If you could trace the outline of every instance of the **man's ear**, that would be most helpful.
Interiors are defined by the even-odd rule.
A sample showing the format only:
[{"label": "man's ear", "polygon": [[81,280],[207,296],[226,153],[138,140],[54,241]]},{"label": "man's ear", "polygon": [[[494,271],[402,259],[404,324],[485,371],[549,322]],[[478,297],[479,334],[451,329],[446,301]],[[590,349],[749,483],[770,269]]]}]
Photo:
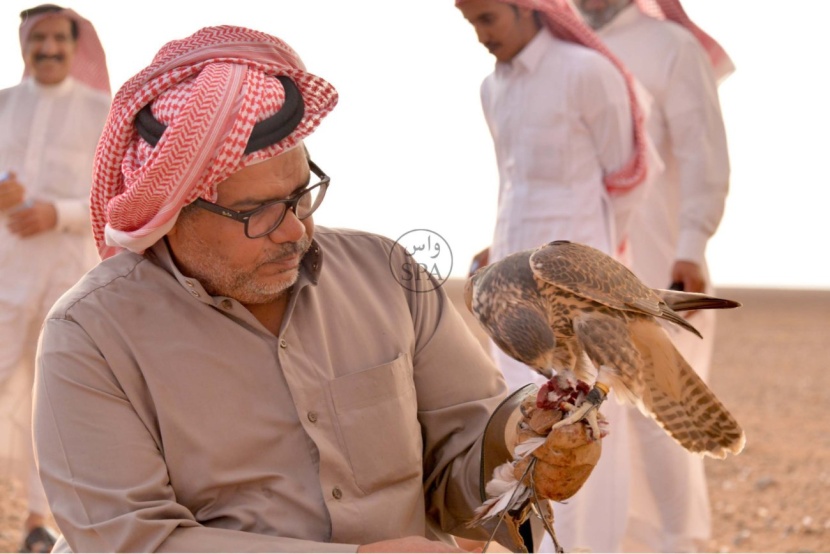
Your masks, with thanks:
[{"label": "man's ear", "polygon": [[174,241],[178,238],[178,234],[180,226],[184,217],[187,215],[183,213],[185,209],[182,209],[176,217],[176,221],[171,229],[167,233],[165,236],[165,240],[170,244],[170,238]]},{"label": "man's ear", "polygon": [[181,211],[176,215],[176,220],[173,226],[167,233],[164,237],[177,237],[178,229],[180,225],[182,215]]},{"label": "man's ear", "polygon": [[539,12],[531,8],[519,6],[516,6],[517,14],[517,20],[524,22],[532,22],[534,26],[538,29],[543,26],[541,18],[539,16]]}]

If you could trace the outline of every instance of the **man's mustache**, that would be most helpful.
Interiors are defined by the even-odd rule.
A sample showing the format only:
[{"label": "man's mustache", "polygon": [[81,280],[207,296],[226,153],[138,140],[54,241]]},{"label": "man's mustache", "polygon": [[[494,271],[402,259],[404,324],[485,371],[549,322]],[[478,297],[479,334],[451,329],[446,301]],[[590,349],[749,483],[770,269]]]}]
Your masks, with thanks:
[{"label": "man's mustache", "polygon": [[49,60],[53,60],[59,62],[65,61],[65,56],[60,54],[52,55],[41,54],[37,54],[34,58],[34,62],[39,62]]},{"label": "man's mustache", "polygon": [[280,245],[280,248],[275,252],[269,253],[269,254],[265,263],[273,263],[278,262],[292,255],[299,254],[303,254],[311,247],[311,238],[305,235],[296,242]]}]

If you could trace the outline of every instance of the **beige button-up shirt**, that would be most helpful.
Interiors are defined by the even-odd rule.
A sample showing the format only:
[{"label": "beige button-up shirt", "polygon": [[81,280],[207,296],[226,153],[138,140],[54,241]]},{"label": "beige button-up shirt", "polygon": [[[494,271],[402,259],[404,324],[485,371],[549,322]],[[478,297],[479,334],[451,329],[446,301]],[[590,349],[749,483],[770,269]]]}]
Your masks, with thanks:
[{"label": "beige button-up shirt", "polygon": [[99,264],[55,305],[43,329],[36,382],[35,433],[39,467],[54,517],[74,551],[355,551],[358,545],[413,534],[431,536],[429,528],[475,537],[465,525],[478,505],[481,438],[486,422],[506,391],[503,379],[440,288],[430,281],[401,283],[406,253],[387,239],[358,231],[336,231],[317,227],[314,245],[305,258],[279,336],[272,335],[235,299],[209,296],[197,281],[179,273],[163,240],[144,255],[122,253]]}]

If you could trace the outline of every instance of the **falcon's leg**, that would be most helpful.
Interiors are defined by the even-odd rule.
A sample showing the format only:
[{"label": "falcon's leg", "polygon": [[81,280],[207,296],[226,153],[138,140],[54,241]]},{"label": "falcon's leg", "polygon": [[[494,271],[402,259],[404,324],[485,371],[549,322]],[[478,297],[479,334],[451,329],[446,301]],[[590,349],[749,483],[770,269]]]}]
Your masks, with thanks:
[{"label": "falcon's leg", "polygon": [[601,437],[599,425],[597,419],[598,408],[606,398],[609,389],[604,383],[596,382],[594,386],[579,405],[574,407],[567,417],[561,420],[552,426],[551,430],[567,425],[575,423],[584,419],[588,422],[592,432],[592,435],[596,441]]}]

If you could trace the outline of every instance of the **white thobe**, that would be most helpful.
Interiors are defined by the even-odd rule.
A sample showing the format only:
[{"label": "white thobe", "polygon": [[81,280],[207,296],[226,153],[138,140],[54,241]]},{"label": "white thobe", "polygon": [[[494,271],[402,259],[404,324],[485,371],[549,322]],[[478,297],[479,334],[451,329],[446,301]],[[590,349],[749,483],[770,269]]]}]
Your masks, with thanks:
[{"label": "white thobe", "polygon": [[481,88],[482,108],[493,139],[499,174],[499,192],[497,218],[489,261],[496,261],[513,252],[537,247],[552,240],[564,239],[587,244],[606,252],[614,252],[620,237],[614,221],[621,209],[632,211],[631,203],[621,201],[626,195],[610,197],[603,183],[603,176],[620,168],[632,155],[632,119],[624,79],[609,61],[593,50],[557,39],[544,29],[509,63],[498,63],[494,72],[485,79]]},{"label": "white thobe", "polygon": [[[482,107],[494,141],[500,180],[497,220],[489,258],[492,263],[513,252],[531,249],[560,238],[586,244],[613,255],[625,232],[625,227],[644,186],[622,196],[608,196],[602,177],[620,168],[633,155],[632,120],[624,79],[612,63],[593,50],[558,39],[543,30],[509,63],[498,63],[494,72],[481,84]],[[603,440],[603,455],[588,482],[599,486],[584,488],[565,504],[554,505],[558,538],[567,550],[579,548],[594,535],[598,524],[621,535],[624,528],[628,489],[627,419],[625,409],[610,397],[601,410],[610,422],[611,434]],[[512,391],[532,381],[542,383],[545,379],[492,346],[493,354]],[[584,513],[590,514],[590,526],[579,526]]]},{"label": "white thobe", "polygon": [[48,513],[40,484],[33,470],[31,438],[31,394],[37,338],[46,313],[59,296],[79,279],[97,260],[89,219],[89,198],[94,152],[109,110],[110,95],[94,90],[69,77],[56,86],[43,86],[28,78],[16,86],[0,91],[0,172],[12,170],[26,190],[26,200],[53,201],[57,211],[56,229],[23,239],[7,230],[7,217],[0,213],[0,469],[9,474],[21,476],[28,491],[30,512]]},{"label": "white thobe", "polygon": [[[666,166],[666,171],[656,182],[630,226],[632,269],[650,287],[669,288],[672,265],[677,259],[699,263],[706,274],[705,247],[721,221],[728,189],[729,165],[726,138],[714,74],[703,50],[694,37],[679,25],[647,17],[633,3],[599,31],[599,35],[652,96],[654,102],[648,128],[650,135]],[[702,459],[686,452],[649,419],[631,408],[632,470],[629,521],[622,548],[634,551],[682,552],[700,547],[695,541],[706,540],[711,534],[711,515]],[[708,377],[714,334],[714,311],[697,312],[690,320],[704,336],[704,341],[675,327],[667,327],[680,352],[705,381]]]}]

